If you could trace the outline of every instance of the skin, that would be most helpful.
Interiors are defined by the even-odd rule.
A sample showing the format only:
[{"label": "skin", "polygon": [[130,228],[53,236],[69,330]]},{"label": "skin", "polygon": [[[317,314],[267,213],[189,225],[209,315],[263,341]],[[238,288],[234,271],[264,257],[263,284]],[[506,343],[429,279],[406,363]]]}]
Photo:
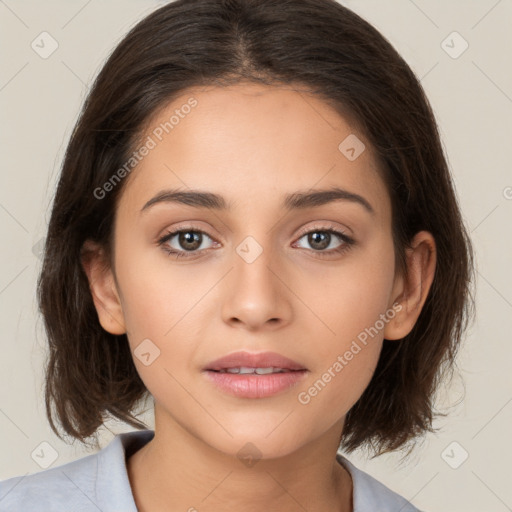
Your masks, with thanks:
[{"label": "skin", "polygon": [[[403,338],[413,327],[425,302],[435,269],[435,242],[430,232],[418,232],[407,252],[408,278],[396,272],[391,226],[391,202],[367,140],[321,99],[296,89],[242,83],[226,88],[190,89],[151,118],[143,140],[192,96],[199,102],[131,172],[122,192],[115,217],[115,254],[113,266],[106,266],[102,249],[87,241],[91,257],[84,262],[101,325],[112,334],[127,333],[132,353],[142,341],[149,338],[161,353],[148,367],[134,356],[134,364],[155,401],[155,438],[127,460],[128,474],[138,509],[142,512],[157,510],[181,510],[222,511],[228,502],[233,510],[298,510],[353,511],[352,481],[349,473],[334,459],[346,414],[367,387],[377,364],[383,341]],[[226,395],[207,380],[200,371],[208,362],[238,350],[279,352],[308,368],[307,378],[297,386],[265,399],[249,399]],[[397,303],[401,308],[370,341],[307,405],[298,402],[298,393],[311,387],[364,330],[372,325]],[[373,215],[355,201],[341,200],[290,212],[281,206],[284,194],[336,186],[365,197],[374,210]],[[142,206],[162,189],[198,189],[219,194],[231,203],[231,210],[220,211],[175,203],[159,203],[141,213]],[[189,222],[206,234],[192,257],[175,259],[156,242],[169,230],[190,228]],[[331,252],[345,243],[333,234],[328,248],[319,248],[303,232],[322,232],[329,226],[352,237],[356,242],[340,254]],[[367,148],[352,162],[337,147],[349,134],[356,134]],[[264,251],[250,264],[235,249],[250,234]],[[236,454],[249,441],[262,455],[255,465],[247,467]],[[186,252],[176,236],[166,246]]]}]

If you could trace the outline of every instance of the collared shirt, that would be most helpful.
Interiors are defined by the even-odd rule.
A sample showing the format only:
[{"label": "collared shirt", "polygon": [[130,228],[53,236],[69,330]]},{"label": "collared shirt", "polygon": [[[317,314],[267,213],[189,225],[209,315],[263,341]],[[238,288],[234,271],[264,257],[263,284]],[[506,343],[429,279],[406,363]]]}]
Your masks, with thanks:
[{"label": "collared shirt", "polygon": [[[129,481],[126,463],[127,458],[141,448],[154,437],[154,430],[142,430],[119,434],[106,446],[95,453],[56,467],[46,469],[37,473],[14,477],[0,482],[0,512],[137,512],[136,506]],[[353,483],[353,512],[421,512],[413,505],[368,474],[357,468],[345,457],[337,452],[336,459],[350,472]]]}]

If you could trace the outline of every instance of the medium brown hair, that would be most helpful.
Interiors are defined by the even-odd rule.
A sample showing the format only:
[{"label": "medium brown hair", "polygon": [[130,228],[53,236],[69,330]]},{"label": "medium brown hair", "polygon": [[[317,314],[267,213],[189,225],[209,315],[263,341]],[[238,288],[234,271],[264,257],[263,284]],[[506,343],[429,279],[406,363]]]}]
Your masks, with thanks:
[{"label": "medium brown hair", "polygon": [[369,142],[391,198],[393,237],[398,271],[406,273],[405,250],[418,230],[431,231],[437,245],[437,263],[434,279],[422,311],[412,331],[401,340],[385,340],[376,370],[365,392],[347,414],[340,444],[347,452],[366,445],[378,454],[405,447],[409,441],[432,429],[435,393],[443,379],[453,372],[456,353],[474,307],[470,286],[474,274],[472,247],[460,213],[433,112],[417,78],[389,42],[365,20],[333,0],[178,0],[159,8],[136,25],[117,46],[93,83],[67,147],[48,227],[42,270],[38,282],[38,300],[50,345],[45,378],[45,408],[53,431],[62,438],[53,420],[52,404],[65,433],[84,442],[97,431],[109,414],[137,428],[149,428],[132,414],[136,405],[150,396],[135,368],[126,335],[115,336],[101,328],[81,260],[83,242],[88,239],[99,242],[111,258],[114,216],[125,179],[100,200],[94,195],[128,159],[147,121],[189,87],[232,84],[247,80],[270,85],[303,85],[356,125]]}]

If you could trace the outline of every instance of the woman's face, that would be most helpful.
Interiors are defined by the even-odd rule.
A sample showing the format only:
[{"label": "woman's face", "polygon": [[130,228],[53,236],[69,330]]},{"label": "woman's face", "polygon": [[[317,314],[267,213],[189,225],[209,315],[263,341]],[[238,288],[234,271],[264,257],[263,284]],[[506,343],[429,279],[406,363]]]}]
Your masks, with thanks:
[{"label": "woman's face", "polygon": [[[288,454],[330,432],[340,433],[345,415],[367,387],[378,361],[383,339],[397,308],[392,308],[399,291],[399,278],[395,279],[390,200],[367,143],[360,134],[319,98],[292,89],[240,84],[227,88],[190,89],[152,119],[137,153],[141,159],[127,179],[116,213],[114,269],[122,315],[118,320],[120,332],[127,332],[137,371],[155,400],[158,423],[180,425],[197,438],[226,453],[235,454],[250,440],[264,456],[273,457]],[[254,354],[271,351],[297,362],[305,371],[293,374],[293,384],[283,375],[224,376],[238,391],[226,391],[211,379],[213,372],[204,371],[212,361],[241,350]],[[182,202],[171,194],[175,192],[215,194],[215,201],[182,196]],[[263,394],[255,396],[241,391],[250,379]],[[307,199],[309,195],[337,189],[336,193]],[[272,393],[268,389],[279,381],[285,386]],[[184,232],[160,242],[170,231]]]}]

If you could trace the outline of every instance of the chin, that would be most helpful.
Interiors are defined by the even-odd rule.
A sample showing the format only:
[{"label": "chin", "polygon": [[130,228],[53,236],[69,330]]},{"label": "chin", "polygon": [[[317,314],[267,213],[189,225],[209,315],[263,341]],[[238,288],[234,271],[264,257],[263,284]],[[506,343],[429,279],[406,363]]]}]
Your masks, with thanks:
[{"label": "chin", "polygon": [[277,422],[272,429],[260,428],[256,425],[245,428],[234,429],[230,426],[226,426],[227,430],[234,436],[230,437],[223,429],[221,435],[213,438],[211,430],[202,440],[213,448],[227,455],[238,458],[243,463],[249,467],[259,460],[272,459],[288,456],[298,450],[309,441],[302,437],[304,433],[297,425],[296,432],[301,433],[301,438],[290,436],[290,426],[286,427],[282,426],[276,428]]}]

